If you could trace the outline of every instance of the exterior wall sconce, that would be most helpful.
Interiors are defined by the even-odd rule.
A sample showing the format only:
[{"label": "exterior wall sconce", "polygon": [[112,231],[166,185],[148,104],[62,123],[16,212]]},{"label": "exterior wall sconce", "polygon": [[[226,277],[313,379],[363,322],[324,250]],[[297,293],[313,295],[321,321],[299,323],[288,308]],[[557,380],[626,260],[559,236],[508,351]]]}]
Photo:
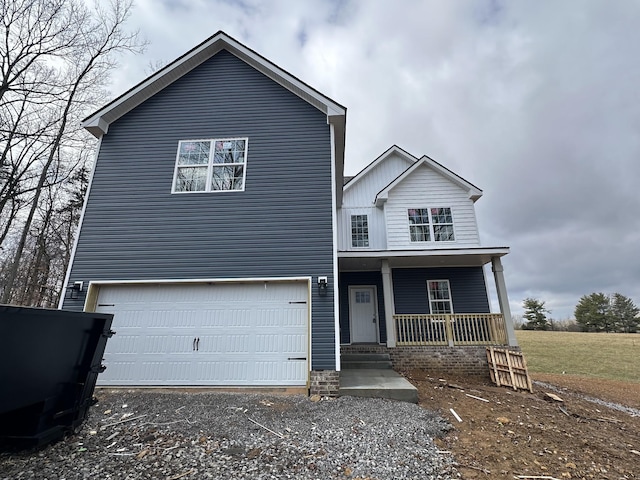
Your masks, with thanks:
[{"label": "exterior wall sconce", "polygon": [[318,277],[318,292],[319,296],[326,296],[327,294],[327,290],[328,280],[326,276],[320,276],[322,277]]},{"label": "exterior wall sconce", "polygon": [[69,298],[73,299],[77,299],[78,297],[79,292],[83,291],[84,283],[81,281],[77,281],[72,284],[74,285],[67,286],[67,290],[69,293]]}]

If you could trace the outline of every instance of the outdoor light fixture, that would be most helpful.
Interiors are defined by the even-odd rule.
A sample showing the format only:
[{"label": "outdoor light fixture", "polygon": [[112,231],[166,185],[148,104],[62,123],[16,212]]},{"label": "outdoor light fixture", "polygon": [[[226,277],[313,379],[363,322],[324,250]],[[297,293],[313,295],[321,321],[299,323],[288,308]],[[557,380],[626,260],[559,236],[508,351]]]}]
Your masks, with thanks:
[{"label": "outdoor light fixture", "polygon": [[69,298],[73,299],[77,299],[78,297],[78,293],[82,291],[83,289],[84,283],[81,281],[76,281],[71,285],[67,287],[67,289],[70,293],[70,294]]},{"label": "outdoor light fixture", "polygon": [[327,294],[327,288],[328,280],[326,276],[321,276],[323,277],[318,277],[318,290],[319,296],[326,296]]}]

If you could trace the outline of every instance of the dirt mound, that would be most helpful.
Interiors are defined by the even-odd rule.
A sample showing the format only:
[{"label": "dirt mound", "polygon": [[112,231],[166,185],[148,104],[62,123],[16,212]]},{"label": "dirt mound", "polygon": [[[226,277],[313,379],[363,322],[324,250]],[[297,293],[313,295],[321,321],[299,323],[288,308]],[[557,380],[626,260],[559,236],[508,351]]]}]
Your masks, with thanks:
[{"label": "dirt mound", "polygon": [[[532,379],[545,382],[549,388],[534,386],[534,394],[496,386],[479,378],[432,378],[425,371],[413,370],[404,374],[418,388],[420,406],[436,410],[453,424],[454,428],[439,444],[440,448],[453,454],[464,479],[490,478],[495,479],[533,478],[560,479],[590,479],[615,480],[640,478],[640,417],[632,414],[640,402],[638,392],[640,385],[566,376],[534,375]],[[608,407],[606,402],[631,407],[625,411]],[[563,401],[553,400],[544,393],[552,393]],[[461,418],[462,422],[457,421],[451,409]],[[593,398],[600,398],[604,402],[594,403]]]}]

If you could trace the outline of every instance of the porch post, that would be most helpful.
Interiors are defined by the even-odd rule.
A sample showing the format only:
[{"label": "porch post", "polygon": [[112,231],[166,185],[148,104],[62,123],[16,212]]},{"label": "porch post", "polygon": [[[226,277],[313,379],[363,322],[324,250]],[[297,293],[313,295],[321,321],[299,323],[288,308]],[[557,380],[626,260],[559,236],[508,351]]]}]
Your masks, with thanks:
[{"label": "porch post", "polygon": [[385,307],[386,330],[387,334],[387,347],[394,348],[396,346],[395,324],[393,318],[395,310],[393,295],[393,286],[391,274],[391,270],[387,259],[383,259],[381,267],[383,290],[383,295]]},{"label": "porch post", "polygon": [[511,346],[518,346],[512,321],[508,297],[506,288],[506,284],[504,279],[503,268],[500,257],[492,257],[492,266],[499,304],[501,312],[504,318],[507,335],[508,345]]}]

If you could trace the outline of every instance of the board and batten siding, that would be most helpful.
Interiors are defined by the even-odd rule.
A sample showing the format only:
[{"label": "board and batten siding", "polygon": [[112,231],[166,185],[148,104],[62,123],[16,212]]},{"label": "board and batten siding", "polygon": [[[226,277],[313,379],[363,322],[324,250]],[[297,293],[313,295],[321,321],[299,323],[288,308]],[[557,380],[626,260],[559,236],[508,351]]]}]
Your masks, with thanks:
[{"label": "board and batten siding", "polygon": [[[338,222],[339,226],[338,239],[338,249],[341,251],[355,251],[382,250],[386,249],[386,226],[383,210],[374,206],[367,207],[356,207],[342,208],[338,210]],[[351,219],[351,215],[367,215],[368,229],[369,247],[353,247],[352,242]]]},{"label": "board and batten siding", "polygon": [[386,158],[368,171],[365,176],[350,186],[348,183],[343,198],[343,207],[352,207],[369,206],[373,205],[376,195],[413,164],[395,153]]},{"label": "board and batten siding", "polygon": [[[377,193],[413,164],[397,154],[393,154],[376,165],[362,178],[344,191],[342,207],[339,211],[338,222],[338,247],[340,251],[383,250],[387,248],[387,241],[385,217],[383,209],[375,207],[374,203]],[[352,247],[351,224],[351,215],[368,215],[369,231],[369,248]]]},{"label": "board and batten siding", "polygon": [[[228,52],[223,50],[110,125],[108,133],[103,137],[69,281],[129,280],[291,277],[328,276],[328,294],[321,298],[312,287],[312,369],[335,369],[334,284],[333,271],[331,142],[326,115]],[[178,142],[183,139],[248,137],[245,192],[171,194]],[[82,293],[77,300],[65,300],[63,307],[78,310],[83,309],[84,297]]]},{"label": "board and batten siding", "polygon": [[428,302],[427,281],[432,280],[449,280],[454,313],[490,313],[490,309],[483,267],[441,267],[437,268],[396,268],[392,270],[395,314],[429,314],[430,310]]},{"label": "board and batten siding", "polygon": [[[387,229],[387,249],[392,250],[400,250],[468,247],[480,245],[476,216],[473,202],[466,191],[427,166],[421,166],[389,192],[388,200],[384,205]],[[451,207],[454,224],[455,242],[410,242],[408,208],[430,208],[433,207]]]}]

